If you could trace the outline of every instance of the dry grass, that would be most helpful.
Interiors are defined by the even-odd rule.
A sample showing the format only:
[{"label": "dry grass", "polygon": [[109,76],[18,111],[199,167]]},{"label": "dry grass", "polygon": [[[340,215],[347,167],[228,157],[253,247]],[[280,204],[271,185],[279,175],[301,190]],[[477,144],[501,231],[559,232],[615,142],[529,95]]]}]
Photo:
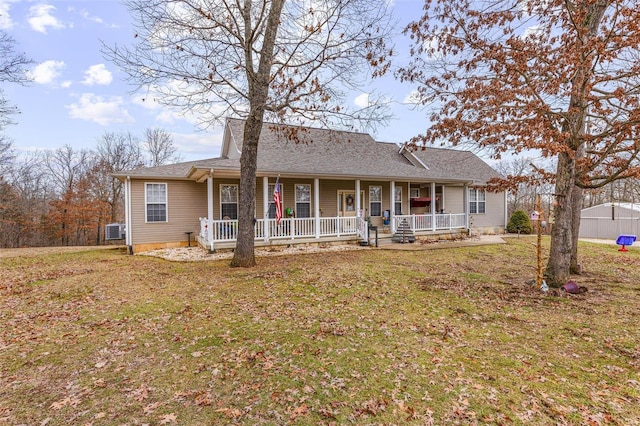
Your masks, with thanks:
[{"label": "dry grass", "polygon": [[0,258],[0,424],[52,425],[221,424],[538,424],[640,424],[640,308],[640,252],[619,253],[614,246],[582,244],[581,251],[586,274],[576,279],[590,290],[582,295],[542,294],[526,283],[534,275],[535,249],[532,239],[520,238],[503,245],[416,252],[372,250],[263,258],[255,269],[229,269],[227,261],[183,263],[126,255],[121,249]]}]

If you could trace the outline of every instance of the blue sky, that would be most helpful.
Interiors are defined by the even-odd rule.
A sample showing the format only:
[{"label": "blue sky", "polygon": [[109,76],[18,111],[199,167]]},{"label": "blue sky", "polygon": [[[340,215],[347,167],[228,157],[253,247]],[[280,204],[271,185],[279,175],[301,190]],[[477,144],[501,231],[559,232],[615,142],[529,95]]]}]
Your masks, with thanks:
[{"label": "blue sky", "polygon": [[[195,125],[197,118],[185,116],[157,105],[141,102],[142,93],[134,93],[115,66],[104,58],[101,52],[102,42],[109,45],[130,43],[133,39],[132,19],[124,5],[116,0],[34,1],[14,0],[0,0],[0,28],[10,34],[18,43],[17,49],[35,61],[29,72],[33,82],[24,88],[10,83],[2,85],[6,96],[22,113],[14,118],[18,124],[6,127],[6,133],[12,140],[17,152],[57,148],[67,144],[75,149],[92,148],[105,132],[130,132],[141,137],[146,128],[159,127],[171,133],[184,161],[219,155],[222,128],[198,129]],[[373,82],[360,93],[354,93],[350,101],[356,103],[364,99],[367,91],[375,90],[392,98],[392,112],[396,118],[386,127],[379,129],[374,136],[380,141],[403,142],[425,129],[425,113],[412,110],[404,101],[411,92],[411,88],[400,84],[391,75]],[[401,26],[420,16],[422,4],[420,0],[396,0],[392,6]],[[396,41],[396,50],[399,54],[398,60],[402,61],[409,47],[407,38],[399,37]]]}]

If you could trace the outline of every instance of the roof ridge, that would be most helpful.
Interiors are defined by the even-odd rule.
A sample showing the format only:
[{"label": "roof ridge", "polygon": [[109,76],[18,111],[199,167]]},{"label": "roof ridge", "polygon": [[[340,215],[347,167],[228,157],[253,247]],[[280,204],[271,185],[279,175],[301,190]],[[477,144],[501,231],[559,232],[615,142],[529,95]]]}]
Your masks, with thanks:
[{"label": "roof ridge", "polygon": [[[329,132],[333,132],[346,133],[360,135],[368,136],[375,141],[378,142],[380,141],[375,140],[371,134],[367,132],[363,132],[346,130],[333,129],[314,126],[310,126],[298,125],[283,123],[277,123],[269,121],[263,121],[263,126],[267,125],[304,128],[311,130],[316,130]],[[246,119],[231,117],[227,117],[227,121],[236,121],[245,122]],[[392,141],[388,143],[393,143]]]}]

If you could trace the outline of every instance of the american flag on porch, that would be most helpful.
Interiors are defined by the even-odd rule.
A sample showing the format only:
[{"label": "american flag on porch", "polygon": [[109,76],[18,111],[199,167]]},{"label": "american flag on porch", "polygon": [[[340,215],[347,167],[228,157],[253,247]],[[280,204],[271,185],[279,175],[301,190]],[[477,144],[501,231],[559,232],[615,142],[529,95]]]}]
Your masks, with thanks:
[{"label": "american flag on porch", "polygon": [[276,219],[276,223],[279,224],[281,220],[283,213],[282,207],[281,190],[279,182],[279,178],[277,178],[274,190],[273,197],[274,202],[276,211],[275,217]]}]

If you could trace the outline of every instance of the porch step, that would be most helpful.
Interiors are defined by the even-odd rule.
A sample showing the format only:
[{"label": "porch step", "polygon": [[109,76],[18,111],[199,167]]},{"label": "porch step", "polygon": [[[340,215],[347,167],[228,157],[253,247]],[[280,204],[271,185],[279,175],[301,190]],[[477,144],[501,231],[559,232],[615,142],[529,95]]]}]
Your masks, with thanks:
[{"label": "porch step", "polygon": [[409,224],[405,218],[398,226],[392,238],[392,242],[401,243],[414,243],[416,239],[414,234],[409,225]]}]

